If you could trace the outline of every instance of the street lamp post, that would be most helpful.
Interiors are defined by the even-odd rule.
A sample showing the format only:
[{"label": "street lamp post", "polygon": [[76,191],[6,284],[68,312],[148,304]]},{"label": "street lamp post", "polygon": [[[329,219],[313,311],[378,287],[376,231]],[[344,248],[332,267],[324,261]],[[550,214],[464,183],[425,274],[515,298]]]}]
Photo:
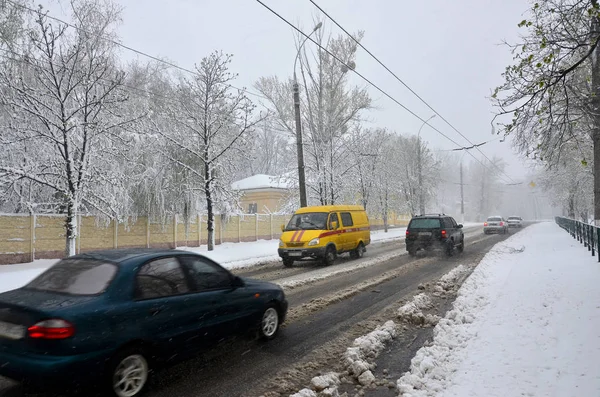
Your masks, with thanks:
[{"label": "street lamp post", "polygon": [[432,119],[437,115],[432,115],[431,117],[424,121],[420,128],[418,132],[417,139],[417,155],[418,173],[419,195],[419,208],[420,214],[425,214],[425,205],[423,192],[422,163],[422,155],[420,135],[422,128]]},{"label": "street lamp post", "polygon": [[294,63],[293,84],[293,95],[295,118],[297,152],[298,174],[299,190],[300,198],[300,207],[307,207],[307,199],[305,177],[305,172],[303,150],[303,144],[301,120],[299,87],[296,74],[296,65],[301,53],[302,48],[311,35],[323,26],[320,21],[308,36],[304,40],[299,47]]}]

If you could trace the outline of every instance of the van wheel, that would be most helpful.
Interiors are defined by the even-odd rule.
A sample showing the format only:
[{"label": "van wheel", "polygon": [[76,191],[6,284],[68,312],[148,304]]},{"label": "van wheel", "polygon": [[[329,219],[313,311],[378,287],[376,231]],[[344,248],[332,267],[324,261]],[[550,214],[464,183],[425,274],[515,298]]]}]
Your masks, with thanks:
[{"label": "van wheel", "polygon": [[130,348],[119,351],[111,360],[106,375],[106,385],[108,389],[112,391],[112,396],[125,397],[131,397],[138,396],[143,392],[148,380],[150,367],[144,351],[140,348]]},{"label": "van wheel", "polygon": [[353,259],[359,259],[363,257],[365,250],[366,252],[364,244],[361,241],[356,249],[351,251],[350,253],[350,257]]},{"label": "van wheel", "polygon": [[334,247],[333,246],[329,246],[326,251],[323,261],[326,266],[330,266],[334,264],[336,257],[336,251]]},{"label": "van wheel", "polygon": [[293,265],[294,261],[294,260],[286,258],[284,258],[283,261],[283,265],[286,267],[291,267]]}]

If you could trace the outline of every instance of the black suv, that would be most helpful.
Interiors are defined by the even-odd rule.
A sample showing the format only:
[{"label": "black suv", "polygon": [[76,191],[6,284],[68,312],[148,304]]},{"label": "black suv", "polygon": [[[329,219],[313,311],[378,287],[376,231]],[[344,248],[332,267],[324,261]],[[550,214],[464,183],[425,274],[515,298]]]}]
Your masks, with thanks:
[{"label": "black suv", "polygon": [[437,214],[433,215],[419,215],[412,218],[406,230],[406,249],[411,256],[414,256],[419,249],[426,250],[443,250],[449,257],[453,254],[455,249],[461,252],[464,250],[464,240],[463,225],[458,223],[451,217],[444,214]]}]

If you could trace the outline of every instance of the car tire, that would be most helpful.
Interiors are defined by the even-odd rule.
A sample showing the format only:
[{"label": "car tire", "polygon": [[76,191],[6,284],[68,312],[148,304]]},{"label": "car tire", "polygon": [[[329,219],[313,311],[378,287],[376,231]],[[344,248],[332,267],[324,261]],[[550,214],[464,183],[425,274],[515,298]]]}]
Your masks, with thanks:
[{"label": "car tire", "polygon": [[286,267],[291,267],[293,265],[294,261],[294,260],[286,258],[284,258],[283,261],[283,265]]},{"label": "car tire", "polygon": [[136,397],[141,395],[144,391],[149,379],[150,367],[147,354],[142,348],[136,347],[121,350],[115,354],[109,363],[105,378],[106,386],[112,396],[121,397]]},{"label": "car tire", "polygon": [[460,253],[464,252],[464,238],[463,236],[461,243],[457,248],[457,251]]},{"label": "car tire", "polygon": [[265,308],[262,314],[258,332],[260,339],[266,341],[271,340],[275,338],[279,330],[280,322],[280,318],[279,313],[277,309],[274,305],[270,305]]},{"label": "car tire", "polygon": [[451,240],[447,243],[446,250],[446,255],[447,257],[451,257],[454,253],[454,244],[453,240]]},{"label": "car tire", "polygon": [[335,261],[337,255],[336,250],[333,246],[329,246],[326,250],[323,260],[324,265],[329,266],[334,265]]},{"label": "car tire", "polygon": [[361,242],[360,242],[356,249],[352,250],[350,253],[350,257],[353,259],[359,259],[363,257],[365,251],[365,247],[363,243]]},{"label": "car tire", "polygon": [[415,250],[408,250],[408,252],[409,256],[413,256],[412,257],[416,256],[417,251]]}]

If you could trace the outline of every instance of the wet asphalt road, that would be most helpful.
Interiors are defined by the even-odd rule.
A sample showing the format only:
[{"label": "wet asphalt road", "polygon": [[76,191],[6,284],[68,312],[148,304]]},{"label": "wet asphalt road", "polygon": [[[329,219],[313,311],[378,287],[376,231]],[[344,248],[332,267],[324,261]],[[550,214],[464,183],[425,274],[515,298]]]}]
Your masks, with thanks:
[{"label": "wet asphalt road", "polygon": [[[280,371],[300,362],[330,342],[350,331],[356,324],[374,317],[387,307],[414,294],[420,284],[438,278],[460,263],[477,263],[493,245],[518,231],[513,231],[508,235],[484,235],[481,228],[465,228],[465,252],[449,258],[429,255],[413,258],[406,255],[403,242],[398,241],[370,246],[368,252],[362,260],[352,261],[342,257],[331,269],[373,259],[378,256],[398,253],[397,257],[348,273],[336,275],[286,292],[292,310],[309,305],[307,309],[290,318],[276,339],[268,343],[262,343],[247,337],[229,341],[197,357],[156,373],[150,383],[144,395],[151,397],[203,396],[210,397],[245,397],[258,396],[265,392],[265,383]],[[293,275],[300,275],[321,270],[321,265],[309,262],[290,268],[285,268],[280,264],[268,264],[235,272],[242,276],[274,281]],[[357,291],[347,298],[335,299],[338,291],[351,290],[361,283],[388,273],[399,271],[398,275],[362,291]],[[20,386],[0,377],[0,396],[28,396]],[[331,303],[321,307],[309,308],[312,302],[329,299]],[[418,343],[405,352],[409,361]],[[79,395],[97,395],[88,389]]]}]

